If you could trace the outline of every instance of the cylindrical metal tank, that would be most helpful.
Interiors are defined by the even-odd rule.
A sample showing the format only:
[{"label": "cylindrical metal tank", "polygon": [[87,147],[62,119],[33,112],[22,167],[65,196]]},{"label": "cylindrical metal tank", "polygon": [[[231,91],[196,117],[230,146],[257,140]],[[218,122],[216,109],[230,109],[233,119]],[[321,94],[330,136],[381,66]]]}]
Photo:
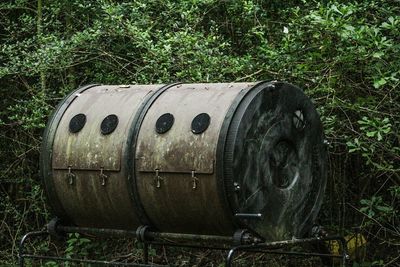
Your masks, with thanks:
[{"label": "cylindrical metal tank", "polygon": [[[67,96],[57,108],[48,124],[44,135],[41,157],[41,171],[48,201],[54,212],[65,223],[88,227],[135,230],[139,225],[149,225],[160,231],[200,234],[232,235],[237,228],[246,228],[269,240],[280,240],[293,237],[301,237],[311,226],[320,208],[326,182],[326,152],[320,119],[311,101],[295,86],[281,82],[260,82],[254,83],[176,84],[166,85],[130,85],[126,86],[92,85],[81,88]],[[238,214],[252,214],[253,216],[236,216]]]}]

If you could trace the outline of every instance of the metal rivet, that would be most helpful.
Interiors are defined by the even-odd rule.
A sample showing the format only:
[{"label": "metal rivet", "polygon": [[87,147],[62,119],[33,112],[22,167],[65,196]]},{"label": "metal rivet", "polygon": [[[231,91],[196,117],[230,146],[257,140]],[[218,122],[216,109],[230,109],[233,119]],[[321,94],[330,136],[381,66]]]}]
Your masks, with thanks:
[{"label": "metal rivet", "polygon": [[238,183],[236,182],[234,182],[234,190],[235,192],[239,192],[240,191],[240,187]]}]

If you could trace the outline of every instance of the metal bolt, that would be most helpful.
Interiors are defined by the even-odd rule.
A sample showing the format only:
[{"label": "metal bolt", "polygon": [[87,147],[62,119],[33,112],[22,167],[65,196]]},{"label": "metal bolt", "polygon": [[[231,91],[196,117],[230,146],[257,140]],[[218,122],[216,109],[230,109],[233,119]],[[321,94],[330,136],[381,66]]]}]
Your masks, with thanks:
[{"label": "metal bolt", "polygon": [[234,182],[234,190],[235,192],[239,192],[241,188],[240,187],[238,183],[236,182]]}]

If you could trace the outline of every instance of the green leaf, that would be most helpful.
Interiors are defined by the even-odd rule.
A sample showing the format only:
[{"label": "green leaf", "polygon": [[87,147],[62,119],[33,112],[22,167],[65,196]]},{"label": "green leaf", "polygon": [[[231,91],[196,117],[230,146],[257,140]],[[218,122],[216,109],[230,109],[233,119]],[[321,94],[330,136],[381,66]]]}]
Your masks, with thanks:
[{"label": "green leaf", "polygon": [[385,213],[389,213],[393,211],[393,208],[392,207],[384,206],[378,206],[380,205],[376,206],[376,209],[380,211]]},{"label": "green leaf", "polygon": [[341,15],[343,15],[343,13],[338,9],[336,5],[331,5],[331,9],[340,14]]},{"label": "green leaf", "polygon": [[384,78],[382,78],[378,80],[375,80],[373,86],[377,89],[381,87],[387,83],[386,79]]},{"label": "green leaf", "polygon": [[377,52],[376,51],[373,55],[374,58],[379,58],[379,59],[385,54],[381,51]]},{"label": "green leaf", "polygon": [[377,133],[376,131],[369,131],[371,132],[367,132],[366,135],[366,136],[370,137],[374,137]]},{"label": "green leaf", "polygon": [[383,138],[380,132],[377,132],[377,137],[378,141],[381,141]]}]

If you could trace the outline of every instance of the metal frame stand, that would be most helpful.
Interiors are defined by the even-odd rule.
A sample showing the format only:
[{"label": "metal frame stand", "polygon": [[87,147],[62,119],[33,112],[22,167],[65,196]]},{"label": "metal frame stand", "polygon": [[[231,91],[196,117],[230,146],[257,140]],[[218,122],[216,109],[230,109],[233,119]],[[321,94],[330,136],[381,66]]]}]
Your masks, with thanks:
[{"label": "metal frame stand", "polygon": [[[274,242],[269,242],[254,244],[246,245],[242,245],[236,246],[230,249],[226,259],[226,265],[224,266],[230,267],[232,266],[235,254],[240,251],[257,253],[270,254],[274,254],[294,256],[301,256],[305,257],[314,256],[329,258],[337,258],[341,259],[341,266],[347,266],[348,256],[347,251],[347,247],[346,242],[344,238],[340,236],[328,236],[324,237],[317,237],[313,238],[297,239]],[[297,252],[277,250],[279,248],[286,247],[292,245],[299,245],[320,243],[327,241],[337,241],[340,245],[341,255],[327,254],[323,253],[305,252]]]},{"label": "metal frame stand", "polygon": [[[232,237],[226,236],[198,235],[159,232],[151,231],[148,226],[141,226],[135,231],[90,228],[66,226],[60,225],[58,220],[53,220],[47,225],[47,230],[41,231],[30,232],[24,235],[19,244],[18,262],[20,267],[25,267],[25,259],[44,260],[61,261],[101,265],[146,267],[151,266],[168,266],[164,265],[149,264],[148,249],[148,245],[159,245],[181,247],[205,249],[222,250],[229,251],[226,258],[226,266],[231,267],[233,263],[235,255],[239,252],[271,254],[275,254],[306,257],[315,256],[329,258],[340,258],[342,266],[347,266],[348,259],[346,242],[342,236],[318,236],[310,238],[288,240],[273,242],[264,242],[259,238],[254,236],[245,229],[239,229]],[[82,259],[29,254],[25,252],[25,244],[28,239],[33,238],[54,236],[59,238],[68,233],[75,233],[95,235],[104,235],[109,237],[122,238],[135,238],[143,244],[143,264]],[[340,246],[341,255],[326,254],[311,252],[302,252],[284,251],[283,249],[293,245],[316,244],[320,244],[327,241],[337,241]],[[205,243],[213,245],[204,245]]]}]

